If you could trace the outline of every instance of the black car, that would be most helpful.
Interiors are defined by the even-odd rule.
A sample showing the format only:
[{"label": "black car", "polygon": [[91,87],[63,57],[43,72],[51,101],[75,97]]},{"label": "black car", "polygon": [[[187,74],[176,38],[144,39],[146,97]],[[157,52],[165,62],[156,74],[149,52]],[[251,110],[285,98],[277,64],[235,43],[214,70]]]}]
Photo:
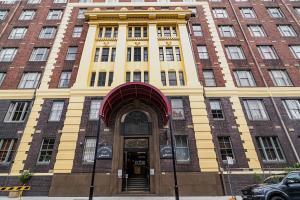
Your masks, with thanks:
[{"label": "black car", "polygon": [[242,189],[242,194],[243,200],[300,200],[300,171],[295,171],[291,172],[286,175],[280,175],[272,176],[268,178],[261,184],[251,185],[246,187]]}]

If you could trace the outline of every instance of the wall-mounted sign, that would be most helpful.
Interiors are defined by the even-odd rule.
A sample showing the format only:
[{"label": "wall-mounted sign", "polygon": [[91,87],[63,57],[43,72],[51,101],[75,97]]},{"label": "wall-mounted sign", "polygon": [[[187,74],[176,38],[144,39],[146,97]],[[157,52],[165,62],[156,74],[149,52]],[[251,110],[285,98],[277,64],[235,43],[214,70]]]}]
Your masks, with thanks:
[{"label": "wall-mounted sign", "polygon": [[160,158],[163,159],[172,159],[172,147],[169,145],[161,145],[160,148]]},{"label": "wall-mounted sign", "polygon": [[112,159],[112,146],[99,146],[97,153],[97,159]]}]

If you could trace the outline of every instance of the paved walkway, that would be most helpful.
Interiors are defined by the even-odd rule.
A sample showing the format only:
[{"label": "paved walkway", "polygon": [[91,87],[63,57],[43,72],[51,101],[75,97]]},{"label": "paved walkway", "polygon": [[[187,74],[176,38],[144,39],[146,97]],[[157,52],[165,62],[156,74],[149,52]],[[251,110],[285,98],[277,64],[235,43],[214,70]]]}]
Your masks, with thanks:
[{"label": "paved walkway", "polygon": [[[127,196],[123,196],[119,197],[94,197],[93,200],[175,200],[175,198],[173,197],[141,197],[135,196],[131,197]],[[88,200],[88,198],[86,197],[24,197],[21,199],[26,200]],[[228,200],[231,198],[229,197],[220,196],[216,197],[180,197],[180,200]],[[0,196],[0,200],[14,200],[13,198],[1,197]],[[237,197],[237,200],[241,200],[241,197]],[[18,199],[16,198],[15,198],[16,200]]]}]

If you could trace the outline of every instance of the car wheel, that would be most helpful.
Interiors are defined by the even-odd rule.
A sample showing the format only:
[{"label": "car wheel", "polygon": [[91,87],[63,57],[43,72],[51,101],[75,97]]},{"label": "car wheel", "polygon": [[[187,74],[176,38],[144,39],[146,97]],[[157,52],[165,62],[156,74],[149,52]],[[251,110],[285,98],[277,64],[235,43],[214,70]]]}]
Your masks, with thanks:
[{"label": "car wheel", "polygon": [[270,200],[284,200],[286,199],[280,196],[273,196],[273,198],[272,196]]}]

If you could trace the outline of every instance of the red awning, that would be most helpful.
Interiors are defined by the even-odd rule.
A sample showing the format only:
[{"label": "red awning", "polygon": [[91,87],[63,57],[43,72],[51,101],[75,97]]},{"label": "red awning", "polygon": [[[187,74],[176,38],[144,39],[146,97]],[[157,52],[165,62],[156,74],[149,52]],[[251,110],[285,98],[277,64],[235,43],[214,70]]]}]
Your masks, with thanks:
[{"label": "red awning", "polygon": [[131,83],[126,83],[119,86],[115,88],[108,93],[104,99],[101,104],[100,111],[100,116],[107,125],[112,113],[116,108],[120,108],[121,106],[125,106],[125,104],[137,99],[142,101],[149,105],[150,105],[158,110],[165,125],[168,121],[168,119],[171,114],[171,109],[170,104],[166,97],[162,93],[161,91],[152,85],[140,82],[129,82]]}]

